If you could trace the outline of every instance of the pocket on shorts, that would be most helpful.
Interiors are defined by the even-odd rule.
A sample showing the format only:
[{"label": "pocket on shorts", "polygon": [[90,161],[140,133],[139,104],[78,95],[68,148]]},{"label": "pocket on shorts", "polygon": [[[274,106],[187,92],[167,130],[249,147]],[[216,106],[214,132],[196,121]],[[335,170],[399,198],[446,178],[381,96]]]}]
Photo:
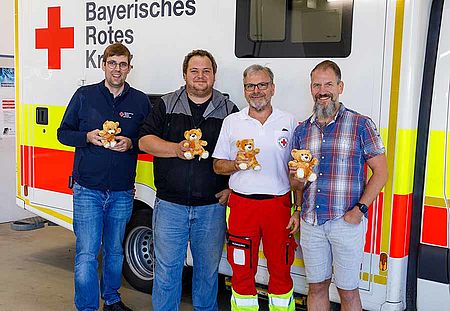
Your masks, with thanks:
[{"label": "pocket on shorts", "polygon": [[343,223],[348,226],[356,227],[360,225],[361,223],[361,222],[356,224],[350,223],[345,220],[344,216],[341,217]]},{"label": "pocket on shorts", "polygon": [[227,259],[231,266],[236,266],[251,267],[252,243],[251,239],[248,237],[238,236],[227,233]]}]

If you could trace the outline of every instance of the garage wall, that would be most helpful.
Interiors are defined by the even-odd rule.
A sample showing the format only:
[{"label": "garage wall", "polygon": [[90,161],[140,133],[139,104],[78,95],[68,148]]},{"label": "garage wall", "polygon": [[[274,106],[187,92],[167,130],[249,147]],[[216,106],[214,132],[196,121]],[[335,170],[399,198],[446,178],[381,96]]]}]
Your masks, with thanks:
[{"label": "garage wall", "polygon": [[14,43],[13,45],[14,37],[14,27],[13,29],[14,21],[14,12],[13,14],[14,6],[14,0],[0,0],[0,31],[1,35],[0,46],[0,54],[13,55],[14,51]]},{"label": "garage wall", "polygon": [[[3,109],[2,104],[4,100],[14,100],[15,94],[15,87],[5,87],[0,85],[0,173],[0,223],[16,220],[33,216],[34,215],[16,207],[15,200],[15,183],[16,169],[15,165],[10,165],[15,162],[15,136],[14,131],[4,134],[3,132],[5,125],[11,124],[11,119],[14,127],[14,110]],[[0,68],[14,68],[14,0],[0,0]]]}]

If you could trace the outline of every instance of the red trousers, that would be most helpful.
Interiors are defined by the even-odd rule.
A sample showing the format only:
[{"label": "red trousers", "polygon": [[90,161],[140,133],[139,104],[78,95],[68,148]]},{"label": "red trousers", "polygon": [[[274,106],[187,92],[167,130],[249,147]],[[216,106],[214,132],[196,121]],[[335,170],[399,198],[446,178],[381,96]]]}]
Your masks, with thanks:
[{"label": "red trousers", "polygon": [[289,233],[290,229],[285,229],[291,216],[291,205],[289,193],[285,195],[267,199],[256,199],[232,193],[228,202],[229,206],[227,244],[227,258],[233,270],[232,281],[232,287],[235,292],[241,295],[256,295],[255,280],[258,264],[258,257],[260,240],[262,239],[264,254],[267,260],[267,266],[270,276],[268,286],[269,293],[279,295],[288,293],[294,286],[290,274],[290,268],[293,262],[297,245],[296,241]]}]

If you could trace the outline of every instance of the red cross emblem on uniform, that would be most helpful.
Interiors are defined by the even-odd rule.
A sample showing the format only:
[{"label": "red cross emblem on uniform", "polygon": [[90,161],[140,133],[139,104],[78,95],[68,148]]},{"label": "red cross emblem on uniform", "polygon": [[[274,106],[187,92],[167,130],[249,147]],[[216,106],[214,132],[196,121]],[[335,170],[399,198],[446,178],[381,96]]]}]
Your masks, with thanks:
[{"label": "red cross emblem on uniform", "polygon": [[288,145],[288,139],[286,137],[282,137],[278,139],[278,143],[282,148],[286,148]]},{"label": "red cross emblem on uniform", "polygon": [[61,7],[48,7],[48,28],[39,28],[35,30],[35,45],[36,49],[48,49],[48,69],[61,69],[61,49],[74,48],[74,27],[61,27]]}]

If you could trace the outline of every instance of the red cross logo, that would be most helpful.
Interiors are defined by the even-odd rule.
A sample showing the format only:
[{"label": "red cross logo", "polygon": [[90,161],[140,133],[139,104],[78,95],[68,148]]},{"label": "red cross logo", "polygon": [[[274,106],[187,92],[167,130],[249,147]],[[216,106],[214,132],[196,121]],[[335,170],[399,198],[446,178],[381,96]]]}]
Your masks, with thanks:
[{"label": "red cross logo", "polygon": [[35,29],[35,41],[36,49],[48,49],[48,69],[61,69],[61,49],[66,48],[74,48],[74,27],[61,27],[61,15],[60,13],[61,7],[48,7],[48,28]]},{"label": "red cross logo", "polygon": [[280,146],[284,148],[287,147],[288,143],[288,140],[284,137],[282,137],[278,139],[278,144],[279,142]]}]

